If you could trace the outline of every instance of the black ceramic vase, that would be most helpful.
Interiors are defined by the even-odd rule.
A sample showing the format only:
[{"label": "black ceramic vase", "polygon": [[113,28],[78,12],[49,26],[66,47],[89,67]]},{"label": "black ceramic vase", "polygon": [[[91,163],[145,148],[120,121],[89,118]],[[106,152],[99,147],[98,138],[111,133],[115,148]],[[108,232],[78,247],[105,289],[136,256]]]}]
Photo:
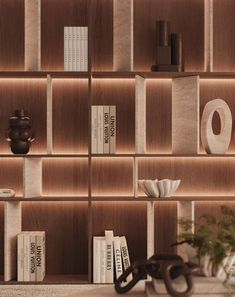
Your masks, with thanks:
[{"label": "black ceramic vase", "polygon": [[31,122],[30,118],[26,115],[26,112],[22,109],[20,110],[15,110],[14,112],[14,116],[10,117],[9,122],[9,129],[6,134],[6,140],[9,141],[12,153],[17,154],[27,154],[29,151],[30,146],[32,141],[34,140],[34,136],[31,127]]}]

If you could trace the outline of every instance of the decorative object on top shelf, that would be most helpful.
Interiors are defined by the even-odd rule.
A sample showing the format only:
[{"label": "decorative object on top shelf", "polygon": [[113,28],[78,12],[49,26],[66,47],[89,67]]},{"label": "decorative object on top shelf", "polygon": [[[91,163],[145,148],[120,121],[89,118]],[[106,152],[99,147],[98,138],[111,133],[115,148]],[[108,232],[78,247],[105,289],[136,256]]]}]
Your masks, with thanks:
[{"label": "decorative object on top shelf", "polygon": [[29,117],[27,116],[27,112],[23,109],[19,109],[21,110],[15,110],[14,112],[14,116],[11,117],[9,121],[9,129],[6,134],[6,140],[10,142],[11,151],[15,154],[27,154],[29,151],[30,146],[32,141],[34,141],[34,134],[31,128],[31,121]]},{"label": "decorative object on top shelf", "polygon": [[[228,150],[231,139],[232,127],[232,115],[229,107],[225,101],[221,99],[214,99],[207,103],[204,108],[201,121],[201,137],[202,143],[207,153],[212,154],[224,154]],[[221,127],[219,135],[214,134],[212,125],[213,117],[216,111],[219,115],[220,119],[220,125]]]},{"label": "decorative object on top shelf", "polygon": [[185,248],[188,255],[189,261],[200,265],[200,274],[206,276],[215,276],[224,280],[229,280],[235,260],[235,211],[222,204],[221,209],[222,218],[218,219],[210,214],[203,214],[197,222],[182,218],[178,221],[183,231],[179,236],[179,239],[176,245],[186,244]]},{"label": "decorative object on top shelf", "polygon": [[157,40],[157,51],[156,64],[152,66],[150,70],[155,71],[178,72],[183,71],[182,58],[182,37],[180,33],[170,33],[170,21],[161,20],[156,22]]},{"label": "decorative object on top shelf", "polygon": [[0,189],[0,198],[4,198],[13,197],[15,196],[15,191],[11,189]]},{"label": "decorative object on top shelf", "polygon": [[140,187],[145,193],[148,197],[152,198],[165,197],[170,197],[175,193],[178,188],[181,181],[182,180],[174,180],[166,179],[160,180],[154,179],[156,180],[138,180],[138,183]]}]

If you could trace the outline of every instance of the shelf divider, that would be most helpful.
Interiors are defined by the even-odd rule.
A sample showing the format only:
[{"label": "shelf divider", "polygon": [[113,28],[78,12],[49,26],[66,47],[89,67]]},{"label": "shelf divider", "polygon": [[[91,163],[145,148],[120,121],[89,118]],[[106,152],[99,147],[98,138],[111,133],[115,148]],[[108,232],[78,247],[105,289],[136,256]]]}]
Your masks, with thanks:
[{"label": "shelf divider", "polygon": [[199,76],[192,76],[188,77],[176,78],[172,80],[172,154],[199,154]]},{"label": "shelf divider", "polygon": [[114,71],[133,71],[133,0],[114,0],[113,9],[113,67]]},{"label": "shelf divider", "polygon": [[40,158],[24,158],[23,163],[23,194],[24,198],[27,198],[38,197],[42,196],[42,159]]},{"label": "shelf divider", "polygon": [[213,71],[213,0],[204,0],[204,48],[204,71],[211,72]]},{"label": "shelf divider", "polygon": [[25,0],[25,71],[40,71],[41,69],[41,13],[41,0]]},{"label": "shelf divider", "polygon": [[154,209],[154,201],[148,201],[147,204],[147,258],[149,258],[155,253],[154,246]]},{"label": "shelf divider", "polygon": [[4,281],[9,281],[16,278],[17,274],[17,234],[21,232],[21,215],[22,217],[21,208],[21,202],[5,202],[4,207]]}]

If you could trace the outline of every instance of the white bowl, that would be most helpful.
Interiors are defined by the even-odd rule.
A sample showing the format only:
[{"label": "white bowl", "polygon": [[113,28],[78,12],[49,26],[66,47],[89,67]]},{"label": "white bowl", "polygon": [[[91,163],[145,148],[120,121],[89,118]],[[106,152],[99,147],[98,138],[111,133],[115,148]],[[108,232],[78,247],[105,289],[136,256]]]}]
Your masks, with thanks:
[{"label": "white bowl", "polygon": [[140,187],[148,197],[154,197],[152,198],[161,197],[170,197],[175,193],[178,188],[179,184],[180,184],[181,180],[173,180],[167,179],[159,180],[159,182],[156,178],[155,180],[138,180],[138,183]]}]

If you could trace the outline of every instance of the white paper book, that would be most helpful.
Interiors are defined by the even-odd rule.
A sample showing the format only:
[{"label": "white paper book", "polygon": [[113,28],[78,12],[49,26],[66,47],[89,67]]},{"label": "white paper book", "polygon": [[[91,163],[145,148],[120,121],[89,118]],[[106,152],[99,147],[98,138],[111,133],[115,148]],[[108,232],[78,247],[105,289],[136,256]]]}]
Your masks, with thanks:
[{"label": "white paper book", "polygon": [[41,231],[36,233],[36,281],[43,281],[43,280],[45,276],[45,232]]},{"label": "white paper book", "polygon": [[104,137],[103,141],[104,143],[103,152],[106,154],[108,154],[110,150],[110,142],[109,137],[110,139],[109,134],[110,134],[109,129],[109,106],[105,105],[104,107],[103,105],[103,117],[104,125],[104,129],[103,133],[104,133],[103,137]]},{"label": "white paper book", "polygon": [[[131,264],[130,263],[130,259],[128,249],[126,238],[125,236],[121,236],[120,238],[120,242],[122,255],[123,265],[125,271]],[[133,277],[132,278],[132,274],[129,274],[127,278],[127,282],[130,282],[131,281]]]},{"label": "white paper book", "polygon": [[30,232],[29,236],[30,250],[30,259],[29,263],[30,267],[30,281],[36,281],[36,239],[35,232]]},{"label": "white paper book", "polygon": [[76,27],[76,71],[81,71],[81,27]]},{"label": "white paper book", "polygon": [[110,129],[110,152],[111,154],[115,154],[116,152],[116,106],[110,106],[110,119],[109,123]]},{"label": "white paper book", "polygon": [[84,27],[80,27],[80,59],[81,67],[81,71],[84,71],[85,67],[84,66]]},{"label": "white paper book", "polygon": [[24,281],[24,238],[22,233],[19,233],[17,237],[17,280],[20,281]]},{"label": "white paper book", "polygon": [[122,261],[121,249],[120,240],[119,236],[115,236],[114,239],[113,243],[114,245],[114,252],[115,268],[115,276],[117,280],[120,276],[121,276],[123,272]]},{"label": "white paper book", "polygon": [[77,64],[76,66],[77,61],[77,57],[76,56],[77,52],[76,47],[76,31],[77,31],[76,27],[71,27],[72,31],[72,71],[76,71],[77,69]]},{"label": "white paper book", "polygon": [[113,255],[113,231],[111,230],[106,230],[105,232],[105,236],[106,254],[106,283],[113,283],[114,281],[114,276]]},{"label": "white paper book", "polygon": [[64,27],[64,70],[67,71],[68,71],[68,27]]},{"label": "white paper book", "polygon": [[98,109],[98,113],[97,111],[98,119],[98,143],[97,152],[102,154],[103,152],[103,106],[99,106],[97,107]]},{"label": "white paper book", "polygon": [[92,106],[91,109],[91,130],[92,128],[91,135],[91,150],[93,154],[99,153],[98,152],[98,107],[96,106]]},{"label": "white paper book", "polygon": [[68,27],[68,71],[72,71],[72,27]]},{"label": "white paper book", "polygon": [[24,239],[24,281],[30,281],[30,250],[30,237],[29,232],[25,232],[23,235]]},{"label": "white paper book", "polygon": [[100,256],[101,248],[101,237],[93,237],[93,283],[100,283],[101,281],[101,270],[100,272],[101,264],[101,254]]},{"label": "white paper book", "polygon": [[84,52],[84,71],[86,71],[87,73],[88,69],[88,27],[84,27],[84,44],[83,48]]},{"label": "white paper book", "polygon": [[106,244],[105,239],[103,236],[100,241],[100,283],[106,283]]}]

